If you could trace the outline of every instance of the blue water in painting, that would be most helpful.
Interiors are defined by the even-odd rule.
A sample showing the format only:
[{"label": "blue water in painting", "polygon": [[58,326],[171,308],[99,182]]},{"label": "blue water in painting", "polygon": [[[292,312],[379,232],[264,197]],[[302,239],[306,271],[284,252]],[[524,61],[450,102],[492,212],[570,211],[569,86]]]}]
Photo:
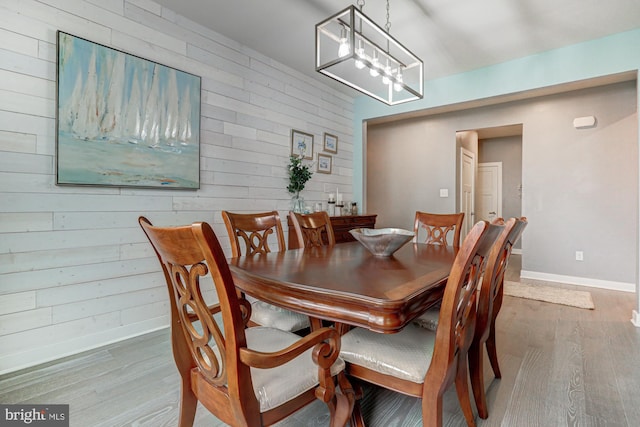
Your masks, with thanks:
[{"label": "blue water in painting", "polygon": [[155,148],[142,143],[134,144],[124,140],[112,140],[102,139],[90,140],[78,139],[66,133],[60,133],[58,140],[58,184],[89,184],[119,186],[171,187],[197,189],[199,180],[199,148],[195,145],[184,146],[176,143],[173,147],[165,144]]}]

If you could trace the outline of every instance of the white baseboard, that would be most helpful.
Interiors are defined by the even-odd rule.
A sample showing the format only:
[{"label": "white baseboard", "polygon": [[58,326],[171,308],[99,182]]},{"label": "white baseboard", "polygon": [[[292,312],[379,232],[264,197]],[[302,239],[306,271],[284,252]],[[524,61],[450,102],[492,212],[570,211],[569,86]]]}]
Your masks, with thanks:
[{"label": "white baseboard", "polygon": [[526,279],[530,279],[569,284],[582,286],[599,288],[627,292],[636,292],[636,287],[635,283],[630,283],[610,281],[580,277],[560,275],[538,272],[522,270],[520,274],[521,278]]},{"label": "white baseboard", "polygon": [[638,311],[634,310],[633,310],[632,314],[632,318],[631,321],[633,325],[640,328],[640,314]]}]

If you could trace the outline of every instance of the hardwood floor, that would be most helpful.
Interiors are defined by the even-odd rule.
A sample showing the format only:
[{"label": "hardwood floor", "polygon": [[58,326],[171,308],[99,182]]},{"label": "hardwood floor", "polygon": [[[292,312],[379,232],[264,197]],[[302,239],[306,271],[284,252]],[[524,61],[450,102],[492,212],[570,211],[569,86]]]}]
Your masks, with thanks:
[{"label": "hardwood floor", "polygon": [[[640,329],[634,327],[629,320],[635,305],[635,294],[567,286],[592,292],[596,310],[587,310],[506,296],[498,322],[498,346],[502,375],[501,381],[494,379],[488,364],[484,363],[490,417],[486,420],[476,419],[478,427],[497,426],[640,426]],[[177,426],[178,378],[171,355],[168,330],[162,330],[55,362],[0,377],[0,403],[70,403],[70,425],[74,427],[158,426]],[[367,386],[362,405],[368,427],[421,426],[420,400]],[[288,427],[328,426],[328,414],[323,404],[315,403],[278,424]],[[453,387],[445,395],[444,426],[466,426]],[[203,408],[199,406],[195,426],[224,426]],[[519,256],[513,255],[507,280],[519,280]]]}]

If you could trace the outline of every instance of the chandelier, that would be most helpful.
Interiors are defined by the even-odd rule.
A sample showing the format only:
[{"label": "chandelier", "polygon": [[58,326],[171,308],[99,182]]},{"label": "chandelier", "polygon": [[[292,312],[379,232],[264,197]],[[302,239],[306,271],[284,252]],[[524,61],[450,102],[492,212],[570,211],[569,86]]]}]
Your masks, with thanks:
[{"label": "chandelier", "polygon": [[316,71],[326,75],[363,93],[389,105],[394,105],[423,98],[423,62],[390,35],[389,0],[387,0],[387,22],[384,30],[363,13],[364,0],[358,0],[359,9],[352,5],[316,25]]}]

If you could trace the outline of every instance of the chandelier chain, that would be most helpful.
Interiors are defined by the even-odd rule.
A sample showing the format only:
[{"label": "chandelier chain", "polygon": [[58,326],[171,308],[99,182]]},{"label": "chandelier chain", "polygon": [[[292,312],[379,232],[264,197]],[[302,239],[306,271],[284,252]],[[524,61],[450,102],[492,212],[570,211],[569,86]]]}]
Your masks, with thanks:
[{"label": "chandelier chain", "polygon": [[390,34],[391,23],[390,22],[390,2],[391,1],[387,0],[386,5],[386,21],[385,28],[386,32]]}]

